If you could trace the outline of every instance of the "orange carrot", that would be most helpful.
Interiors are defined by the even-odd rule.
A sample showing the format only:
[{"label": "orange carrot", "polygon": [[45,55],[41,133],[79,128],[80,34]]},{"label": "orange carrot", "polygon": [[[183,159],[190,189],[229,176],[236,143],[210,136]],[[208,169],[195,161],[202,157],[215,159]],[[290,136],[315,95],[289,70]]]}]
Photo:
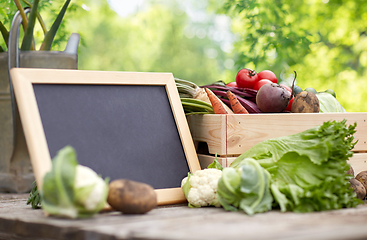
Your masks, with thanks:
[{"label": "orange carrot", "polygon": [[205,90],[208,96],[213,108],[215,114],[228,114],[228,113],[225,109],[222,102],[216,95],[206,88],[205,89]]},{"label": "orange carrot", "polygon": [[248,114],[248,111],[242,105],[238,100],[236,96],[230,91],[228,89],[227,94],[228,98],[230,102],[231,107],[234,113],[237,114]]}]

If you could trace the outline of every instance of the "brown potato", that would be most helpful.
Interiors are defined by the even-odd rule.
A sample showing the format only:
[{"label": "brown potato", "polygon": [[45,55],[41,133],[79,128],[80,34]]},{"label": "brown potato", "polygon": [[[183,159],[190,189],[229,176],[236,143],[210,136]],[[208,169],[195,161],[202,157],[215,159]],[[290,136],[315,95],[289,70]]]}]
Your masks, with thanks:
[{"label": "brown potato", "polygon": [[120,211],[125,214],[141,214],[145,213],[149,211],[157,206],[157,197],[156,193],[153,188],[149,185],[144,183],[124,179],[113,180],[109,185],[109,191],[107,201],[113,209]]},{"label": "brown potato", "polygon": [[367,171],[362,171],[358,173],[355,178],[362,183],[365,188],[367,189]]},{"label": "brown potato", "polygon": [[363,200],[366,196],[366,189],[361,182],[354,178],[351,178],[349,181],[351,185],[351,186],[356,193],[357,197],[358,198]]},{"label": "brown potato", "polygon": [[303,91],[296,95],[296,96],[293,101],[291,109],[292,114],[293,113],[318,113],[319,111],[319,107],[320,107],[318,98],[314,93],[305,91]]}]

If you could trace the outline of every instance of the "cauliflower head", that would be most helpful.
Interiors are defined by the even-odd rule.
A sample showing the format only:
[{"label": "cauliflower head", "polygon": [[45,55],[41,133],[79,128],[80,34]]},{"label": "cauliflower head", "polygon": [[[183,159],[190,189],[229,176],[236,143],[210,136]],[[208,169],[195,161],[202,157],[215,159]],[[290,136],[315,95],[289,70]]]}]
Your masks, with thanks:
[{"label": "cauliflower head", "polygon": [[[75,181],[74,185],[76,193],[76,201],[84,207],[88,211],[95,211],[96,208],[100,209],[101,202],[103,202],[102,206],[103,206],[106,198],[106,194],[108,187],[107,183],[94,171],[88,167],[80,165],[77,165],[76,168]],[[89,188],[87,192],[83,191],[83,188]]]},{"label": "cauliflower head", "polygon": [[108,177],[104,180],[95,172],[90,168],[78,164],[75,149],[70,146],[67,146],[58,151],[57,155],[52,159],[52,170],[45,174],[43,181],[43,187],[40,193],[41,199],[41,206],[48,215],[70,218],[82,218],[91,217],[102,209],[105,205],[107,201],[108,189]]},{"label": "cauliflower head", "polygon": [[214,168],[210,168],[208,169],[199,170],[191,174],[189,172],[188,176],[183,179],[181,183],[181,187],[189,204],[190,207],[195,207],[210,206],[221,207],[218,198],[217,190],[218,182],[222,175],[222,171]]}]

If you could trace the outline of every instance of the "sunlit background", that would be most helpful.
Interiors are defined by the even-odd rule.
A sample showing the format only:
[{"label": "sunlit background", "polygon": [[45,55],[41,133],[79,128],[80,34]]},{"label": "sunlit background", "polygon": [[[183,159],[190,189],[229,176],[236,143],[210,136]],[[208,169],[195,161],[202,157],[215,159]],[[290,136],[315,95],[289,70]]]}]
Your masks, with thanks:
[{"label": "sunlit background", "polygon": [[[227,83],[233,81],[239,69],[246,67],[259,71],[267,69],[274,71],[280,81],[290,82],[293,78],[293,71],[297,72],[297,84],[302,88],[312,87],[319,91],[332,89],[336,92],[337,98],[347,111],[354,112],[367,111],[367,107],[364,103],[367,96],[366,80],[367,76],[367,0],[351,0],[339,1],[317,0],[298,1],[284,0],[277,1],[269,0],[256,1],[214,0],[98,0],[73,0],[64,19],[64,23],[55,40],[54,50],[64,50],[68,36],[73,32],[79,33],[81,37],[78,53],[79,70],[172,72],[175,77],[189,80],[201,85],[221,80]],[[43,12],[47,19],[52,19],[65,0],[53,0],[51,5],[53,9],[50,14],[45,6]]]}]

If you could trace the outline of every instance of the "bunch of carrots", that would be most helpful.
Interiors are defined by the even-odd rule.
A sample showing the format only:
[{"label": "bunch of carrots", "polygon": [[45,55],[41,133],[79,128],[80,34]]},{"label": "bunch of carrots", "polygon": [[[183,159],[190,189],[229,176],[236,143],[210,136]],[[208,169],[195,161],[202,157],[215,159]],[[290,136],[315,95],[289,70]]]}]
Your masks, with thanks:
[{"label": "bunch of carrots", "polygon": [[182,104],[185,111],[186,115],[195,114],[241,114],[258,113],[262,112],[258,108],[255,102],[257,90],[243,89],[235,87],[227,87],[224,83],[219,82],[209,85],[199,87],[196,84],[186,80],[175,78],[177,88],[179,92]]},{"label": "bunch of carrots", "polygon": [[[208,88],[204,88],[208,96],[213,108],[215,114],[228,114],[227,110],[224,108],[224,104],[223,103],[213,92],[208,90]],[[226,93],[228,97],[230,104],[232,110],[234,114],[248,114],[248,112],[245,107],[243,107],[234,94],[229,90]]]}]

